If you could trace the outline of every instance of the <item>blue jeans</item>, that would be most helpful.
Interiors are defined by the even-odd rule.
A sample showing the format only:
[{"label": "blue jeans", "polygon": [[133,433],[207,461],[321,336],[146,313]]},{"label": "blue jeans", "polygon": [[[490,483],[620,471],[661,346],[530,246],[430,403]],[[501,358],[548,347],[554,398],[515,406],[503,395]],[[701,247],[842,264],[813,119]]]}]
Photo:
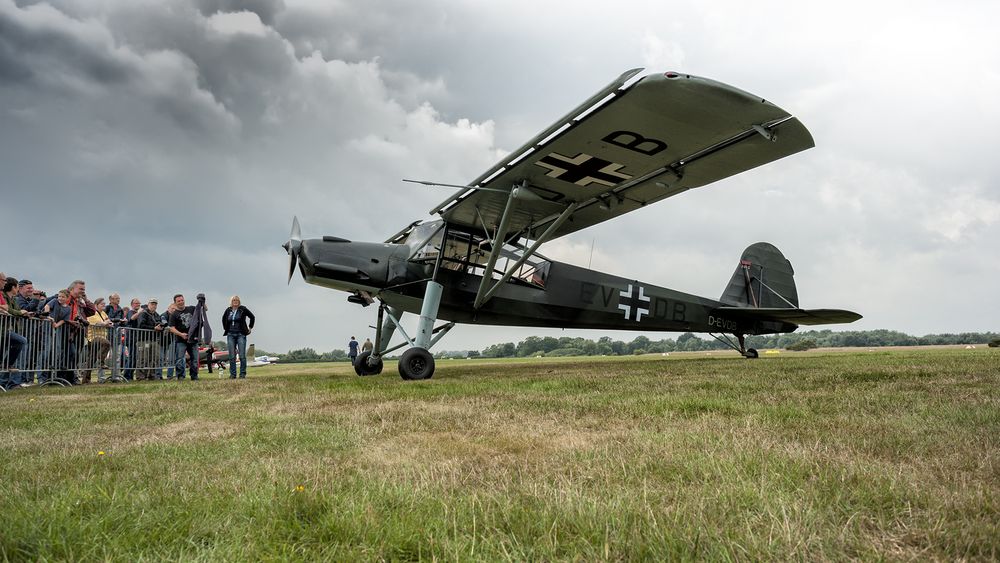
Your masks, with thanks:
[{"label": "blue jeans", "polygon": [[[45,323],[39,332],[39,336],[40,340],[39,345],[35,347],[37,355],[35,359],[35,364],[37,368],[37,382],[40,384],[47,382],[50,378],[52,373],[53,361],[52,355],[53,351],[54,330],[50,323]],[[33,379],[33,374],[28,374],[28,379]]]},{"label": "blue jeans", "polygon": [[6,386],[19,385],[24,382],[20,371],[15,371],[12,378],[7,370],[13,366],[17,365],[18,359],[23,349],[27,347],[27,340],[21,335],[11,330],[8,334],[9,340],[6,350],[0,351],[2,366],[4,371],[0,372],[0,385]]},{"label": "blue jeans", "polygon": [[137,352],[135,344],[132,339],[134,338],[131,334],[127,334],[125,343],[122,348],[122,357],[123,377],[128,381],[133,381],[134,379],[135,366],[137,365],[136,356],[135,358]]},{"label": "blue jeans", "polygon": [[175,357],[175,373],[178,380],[184,379],[185,375],[185,369],[187,362],[185,355],[186,352],[190,357],[190,374],[192,380],[198,380],[198,349],[197,342],[190,341],[176,340],[174,345]]},{"label": "blue jeans", "polygon": [[[169,356],[169,352],[170,346],[166,346],[161,349],[160,365],[166,365]],[[172,379],[174,376],[174,369],[173,365],[166,368],[166,375],[167,379]]]},{"label": "blue jeans", "polygon": [[246,335],[237,333],[229,333],[227,336],[227,346],[229,357],[229,370],[231,378],[235,378],[237,373],[236,370],[236,358],[238,354],[240,365],[240,377],[246,378],[247,363],[246,362]]}]

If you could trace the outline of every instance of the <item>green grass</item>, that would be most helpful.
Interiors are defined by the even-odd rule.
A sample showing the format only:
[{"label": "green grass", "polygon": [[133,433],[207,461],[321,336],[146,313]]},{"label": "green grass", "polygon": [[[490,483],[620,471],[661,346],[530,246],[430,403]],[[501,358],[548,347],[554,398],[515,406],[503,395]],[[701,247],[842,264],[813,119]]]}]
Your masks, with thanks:
[{"label": "green grass", "polygon": [[403,383],[390,364],[382,376],[359,378],[344,364],[277,365],[252,370],[247,381],[166,382],[18,390],[0,396],[0,558],[11,560],[418,560],[637,560],[843,560],[995,560],[1000,554],[1000,357],[994,349],[787,353],[751,361],[723,353],[642,357],[440,361],[434,380]]}]

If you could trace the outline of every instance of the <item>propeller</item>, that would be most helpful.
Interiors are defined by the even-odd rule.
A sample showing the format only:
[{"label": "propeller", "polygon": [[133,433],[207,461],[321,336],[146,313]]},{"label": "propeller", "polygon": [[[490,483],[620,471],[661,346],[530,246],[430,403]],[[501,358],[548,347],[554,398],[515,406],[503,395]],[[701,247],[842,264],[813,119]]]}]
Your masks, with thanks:
[{"label": "propeller", "polygon": [[288,283],[289,285],[296,267],[301,246],[301,231],[297,216],[293,216],[293,220],[289,240],[281,246],[289,253],[289,266]]}]

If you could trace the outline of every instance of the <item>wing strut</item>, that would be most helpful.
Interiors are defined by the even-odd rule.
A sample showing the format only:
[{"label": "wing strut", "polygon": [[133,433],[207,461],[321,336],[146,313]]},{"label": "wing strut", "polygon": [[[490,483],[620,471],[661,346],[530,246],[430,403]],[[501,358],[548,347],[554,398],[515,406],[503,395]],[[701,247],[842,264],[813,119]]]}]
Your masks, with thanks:
[{"label": "wing strut", "polygon": [[[508,281],[513,275],[537,250],[565,220],[569,218],[580,204],[575,202],[567,207],[551,224],[542,235],[541,234],[531,247],[524,251],[520,259],[507,269],[499,281],[496,282],[483,296],[481,301],[477,295],[477,298],[474,308],[478,309],[490,299],[502,285]],[[488,278],[484,275],[481,287],[486,284],[492,278]]]},{"label": "wing strut", "polygon": [[482,305],[488,284],[492,279],[492,273],[497,260],[502,252],[503,242],[506,238],[509,227],[510,219],[516,206],[517,193],[523,188],[515,187],[511,191],[499,225],[493,238],[493,243],[489,257],[483,273],[483,277],[475,299],[474,308],[478,309]]}]

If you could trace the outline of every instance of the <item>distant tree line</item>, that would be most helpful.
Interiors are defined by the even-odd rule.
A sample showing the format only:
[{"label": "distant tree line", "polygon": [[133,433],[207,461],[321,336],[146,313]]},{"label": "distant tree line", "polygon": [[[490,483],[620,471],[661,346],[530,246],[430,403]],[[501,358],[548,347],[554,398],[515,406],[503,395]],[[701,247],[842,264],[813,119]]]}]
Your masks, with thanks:
[{"label": "distant tree line", "polygon": [[318,353],[312,348],[301,348],[303,349],[291,350],[285,354],[280,355],[280,363],[328,362],[348,361],[349,357],[344,350],[337,349],[323,353]]},{"label": "distant tree line", "polygon": [[[510,342],[492,345],[482,351],[481,356],[494,358],[503,357],[616,355],[633,355],[649,353],[666,353],[678,351],[703,351],[727,349],[727,345],[719,341],[700,338],[692,333],[685,333],[674,339],[670,338],[654,341],[641,334],[628,343],[603,336],[596,341],[577,337],[529,337],[516,344]],[[855,331],[837,332],[829,330],[807,331],[783,334],[747,337],[747,346],[762,349],[807,349],[817,347],[863,347],[974,344],[988,343],[1000,338],[1000,333],[980,333],[936,334],[917,337],[900,332],[881,329],[869,331]]]},{"label": "distant tree line", "polygon": [[[655,341],[641,334],[629,342],[602,337],[595,341],[579,337],[528,337],[516,344],[509,342],[492,345],[481,351],[435,351],[435,358],[485,357],[490,358],[543,356],[548,357],[572,356],[629,355],[683,351],[706,351],[729,349],[726,345],[716,340],[702,338],[692,333],[685,333],[675,338],[666,338]],[[806,350],[817,347],[863,347],[978,344],[1000,342],[1000,333],[980,333],[936,334],[917,337],[900,332],[881,329],[869,331],[833,331],[829,330],[807,331],[784,334],[747,337],[747,346],[762,349]],[[350,361],[347,353],[340,349],[319,353],[310,347],[290,351],[280,356],[282,363],[328,362]],[[216,349],[225,349],[225,342],[217,342]],[[270,355],[261,350],[257,349],[257,355]]]}]

